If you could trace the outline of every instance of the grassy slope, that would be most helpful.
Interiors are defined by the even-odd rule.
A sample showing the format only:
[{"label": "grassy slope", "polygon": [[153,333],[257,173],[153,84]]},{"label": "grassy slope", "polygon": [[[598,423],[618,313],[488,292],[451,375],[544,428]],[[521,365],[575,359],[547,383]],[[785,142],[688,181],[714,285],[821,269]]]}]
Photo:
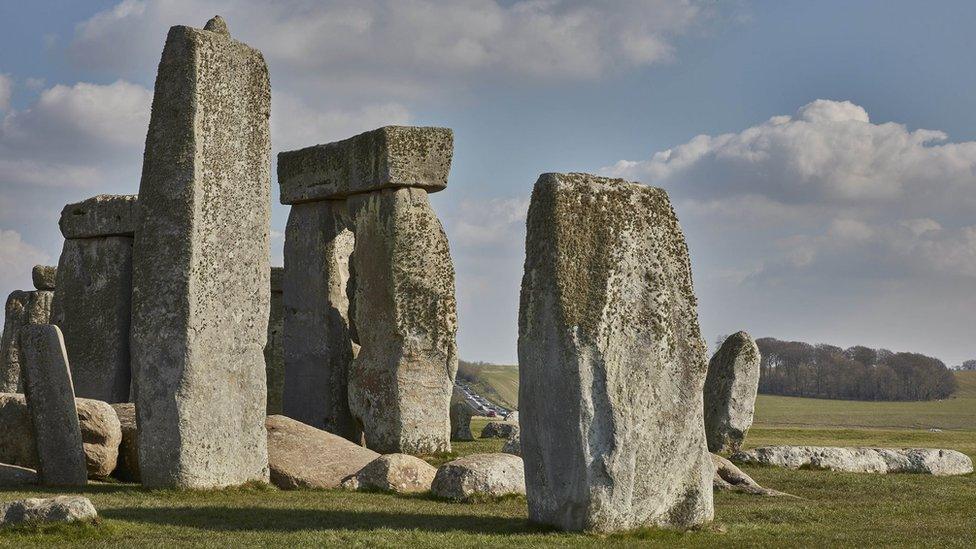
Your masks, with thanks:
[{"label": "grassy slope", "polygon": [[486,365],[478,368],[479,376],[477,381],[472,384],[473,389],[486,398],[509,409],[518,409],[518,368],[514,365]]},{"label": "grassy slope", "polygon": [[[754,546],[969,546],[976,537],[976,476],[936,477],[921,475],[861,475],[758,467],[745,470],[764,485],[798,495],[804,499],[763,498],[739,494],[716,493],[716,522],[708,528],[688,533],[650,530],[605,537],[548,532],[526,521],[525,499],[516,497],[478,504],[455,504],[426,498],[332,491],[229,490],[214,492],[146,491],[131,485],[95,485],[85,490],[102,514],[100,523],[91,527],[74,525],[10,530],[0,533],[0,545],[20,547],[40,545],[103,546],[283,546],[336,545],[390,547],[490,547],[531,546],[631,547],[639,542],[660,546],[747,547]],[[794,404],[806,419],[803,427],[760,424],[751,430],[746,445],[782,444],[929,446],[956,448],[976,458],[976,433],[969,431],[884,430],[835,427],[810,428],[807,423],[831,421],[833,417],[816,411],[815,402]],[[504,441],[496,439],[454,444],[456,455],[499,450]],[[3,491],[2,500],[50,495],[54,490]],[[976,375],[966,374],[960,399],[976,397]],[[480,432],[485,420],[475,419],[471,430]],[[918,414],[941,413],[937,408],[918,410]],[[780,423],[785,418],[760,411]],[[890,424],[914,420],[905,415]],[[439,463],[450,456],[440,456],[432,462]]]}]

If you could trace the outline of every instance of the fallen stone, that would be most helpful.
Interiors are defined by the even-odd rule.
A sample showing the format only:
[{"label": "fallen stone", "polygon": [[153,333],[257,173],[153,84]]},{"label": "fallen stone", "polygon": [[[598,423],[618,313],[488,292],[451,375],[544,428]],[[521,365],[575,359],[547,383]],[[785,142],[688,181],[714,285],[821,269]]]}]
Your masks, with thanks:
[{"label": "fallen stone", "polygon": [[520,425],[530,520],[572,531],[612,532],[650,526],[688,528],[710,521],[713,516],[712,485],[713,471],[704,436],[702,388],[706,372],[705,345],[700,335],[687,246],[665,191],[653,187],[585,174],[543,174],[535,184],[527,219],[526,258],[519,317],[520,412],[527,412]]},{"label": "fallen stone", "polygon": [[159,65],[139,191],[140,218],[134,242],[131,341],[131,359],[138,406],[140,473],[146,487],[213,488],[268,480],[267,434],[264,426],[267,393],[264,356],[270,300],[270,142],[269,123],[271,96],[267,67],[259,51],[233,39],[226,33],[176,26],[170,29]]},{"label": "fallen stone", "polygon": [[112,403],[129,401],[131,380],[129,335],[131,311],[133,238],[126,236],[107,236],[103,237],[65,240],[59,261],[57,288],[51,307],[51,322],[61,329],[65,340],[76,395]]},{"label": "fallen stone", "polygon": [[735,452],[739,450],[753,421],[755,404],[758,389],[761,357],[758,347],[748,333],[741,331],[728,337],[709,363],[704,389],[704,420],[709,452]]},{"label": "fallen stone", "polygon": [[22,328],[19,333],[27,408],[31,419],[37,452],[39,477],[43,484],[83,486],[87,483],[87,471],[82,438],[63,338],[56,325],[30,325]]},{"label": "fallen stone", "polygon": [[489,421],[482,430],[479,438],[497,438],[508,439],[519,430],[519,424],[506,421]]},{"label": "fallen stone", "polygon": [[34,285],[37,290],[44,290],[51,291],[55,290],[57,267],[55,266],[35,265],[32,270],[32,280]]},{"label": "fallen stone", "polygon": [[284,382],[284,363],[282,341],[283,321],[282,287],[283,267],[271,267],[271,292],[267,338],[267,342],[264,351],[267,385],[267,395],[266,414],[271,415],[282,414],[282,398]]},{"label": "fallen stone", "polygon": [[770,489],[764,488],[728,460],[720,456],[713,454],[711,456],[715,471],[713,479],[713,489],[720,491],[734,491],[757,495],[775,497],[782,496],[795,497],[785,493]]},{"label": "fallen stone", "polygon": [[271,483],[281,489],[314,488],[338,488],[345,478],[356,473],[379,456],[376,452],[357,445],[337,435],[320,430],[283,416],[277,415],[267,417],[268,451]]},{"label": "fallen stone", "polygon": [[467,399],[459,388],[456,385],[453,390],[450,409],[451,441],[472,441],[474,438],[470,428],[471,419],[476,413],[473,407],[469,404]]},{"label": "fallen stone", "polygon": [[117,403],[112,405],[120,422],[121,434],[121,442],[118,448],[118,456],[117,465],[112,475],[120,480],[128,482],[140,482],[138,451],[138,430],[136,420],[135,403]]},{"label": "fallen stone", "polygon": [[283,414],[311,426],[334,433],[356,442],[361,441],[361,430],[354,422],[348,405],[348,371],[353,358],[353,343],[350,332],[348,284],[350,277],[350,258],[354,245],[353,233],[346,228],[345,203],[341,201],[323,201],[292,206],[285,231],[283,290],[283,330],[282,339],[284,363]]},{"label": "fallen stone", "polygon": [[521,451],[520,430],[517,428],[507,440],[502,449],[502,453],[504,453],[521,456]]},{"label": "fallen stone", "polygon": [[289,204],[342,198],[355,194],[399,187],[415,187],[435,192],[446,188],[453,152],[453,134],[450,129],[429,127],[386,126],[342,141],[278,153],[278,176],[281,204]]},{"label": "fallen stone", "polygon": [[[122,434],[117,415],[107,403],[89,399],[75,398],[75,404],[80,428],[87,471],[90,478],[102,478],[116,465]],[[0,446],[0,462],[37,470],[39,465],[37,455],[35,438],[24,394],[0,394],[0,440],[4,441]]]},{"label": "fallen stone", "polygon": [[0,527],[13,526],[23,524],[66,523],[80,521],[90,521],[97,518],[97,511],[89,499],[82,496],[57,496],[50,498],[32,498],[0,503]]},{"label": "fallen stone", "polygon": [[355,474],[348,477],[342,481],[342,487],[349,490],[384,491],[399,493],[416,493],[429,491],[437,470],[426,462],[416,457],[404,454],[387,454],[379,457],[368,464]]},{"label": "fallen stone", "polygon": [[67,239],[75,239],[110,236],[133,236],[138,220],[138,195],[99,195],[77,203],[68,204],[62,209],[59,226],[63,236]]},{"label": "fallen stone", "polygon": [[355,245],[352,264],[355,275],[355,329],[361,348],[349,369],[349,409],[362,426],[367,447],[385,453],[427,454],[450,451],[450,402],[457,366],[456,330],[457,322],[453,266],[446,236],[422,188],[399,188],[352,196],[349,200],[349,210],[354,221]]},{"label": "fallen stone", "polygon": [[969,474],[973,472],[973,463],[969,457],[955,450],[918,448],[826,447],[804,446],[765,446],[733,454],[729,460],[739,463],[767,465],[798,469],[808,469],[863,473],[917,473],[941,476]]},{"label": "fallen stone", "polygon": [[447,463],[438,468],[430,490],[435,496],[456,501],[470,501],[485,497],[498,497],[513,494],[526,495],[526,488],[522,458],[508,454],[495,453],[491,454],[474,454]]},{"label": "fallen stone", "polygon": [[12,487],[32,485],[37,484],[38,480],[36,470],[21,467],[14,465],[4,464],[0,463],[0,487]]},{"label": "fallen stone", "polygon": [[21,327],[33,324],[48,324],[50,320],[51,304],[54,292],[41,290],[33,291],[18,291],[11,292],[6,303],[2,339],[0,339],[0,391],[10,393],[23,391],[23,381],[21,377],[21,364],[18,334]]}]

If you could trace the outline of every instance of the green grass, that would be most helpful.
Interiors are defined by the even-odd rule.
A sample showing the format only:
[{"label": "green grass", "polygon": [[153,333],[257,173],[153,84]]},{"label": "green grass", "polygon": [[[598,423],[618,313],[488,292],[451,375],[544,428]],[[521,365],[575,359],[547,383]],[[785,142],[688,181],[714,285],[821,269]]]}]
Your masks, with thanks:
[{"label": "green grass", "polygon": [[517,365],[500,365],[490,364],[478,367],[478,379],[470,385],[479,394],[491,401],[510,409],[518,409],[518,397],[519,375]]},{"label": "green grass", "polygon": [[755,424],[762,426],[885,428],[890,429],[926,429],[963,430],[976,431],[976,372],[955,372],[960,388],[951,398],[939,401],[907,402],[871,402],[816,399],[762,395],[757,398]]},{"label": "green grass", "polygon": [[[255,488],[203,492],[148,491],[134,485],[114,484],[92,485],[83,492],[91,498],[102,516],[97,524],[14,529],[0,532],[0,546],[20,547],[45,546],[101,547],[106,546],[200,547],[309,546],[387,547],[631,547],[638,544],[667,547],[820,547],[909,546],[970,547],[976,536],[976,475],[937,477],[922,475],[877,475],[787,470],[768,467],[745,467],[746,471],[763,485],[796,495],[803,499],[761,497],[731,493],[716,493],[716,523],[700,530],[685,532],[650,529],[610,536],[557,533],[527,522],[525,498],[509,498],[473,504],[454,504],[427,497],[333,491],[283,491]],[[918,417],[893,412],[901,403],[858,403],[791,399],[800,421],[789,425],[788,406],[771,409],[762,398],[759,414],[775,421],[758,423],[749,433],[747,447],[771,444],[924,446],[956,448],[976,459],[976,431],[962,428],[936,433],[912,428],[915,421],[926,425],[943,419],[945,412],[937,406],[919,408]],[[815,409],[823,402],[845,404],[853,410],[864,404],[880,404],[879,412],[898,417],[884,421],[901,429],[859,428],[833,424],[835,412]],[[498,438],[455,443],[452,454],[427,457],[434,465],[458,455],[499,451],[504,442]],[[26,491],[0,490],[2,500],[53,495],[57,490],[38,489]],[[976,393],[976,375],[966,375],[959,400],[971,399]],[[474,419],[471,430],[477,435],[487,420]],[[851,412],[852,423],[860,425],[864,419]]]}]

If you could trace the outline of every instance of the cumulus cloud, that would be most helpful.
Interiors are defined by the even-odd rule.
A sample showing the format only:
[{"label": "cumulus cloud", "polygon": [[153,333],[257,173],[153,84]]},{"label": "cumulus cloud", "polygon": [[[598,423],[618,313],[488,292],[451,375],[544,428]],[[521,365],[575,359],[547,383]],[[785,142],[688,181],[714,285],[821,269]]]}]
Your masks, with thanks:
[{"label": "cumulus cloud", "polygon": [[50,257],[46,253],[34,246],[25,242],[17,231],[4,229],[0,229],[0,288],[5,288],[8,292],[13,289],[32,289],[31,280],[31,270],[34,265],[49,263]]},{"label": "cumulus cloud", "polygon": [[713,136],[701,135],[642,161],[621,161],[603,171],[665,187],[690,211],[751,228],[776,251],[760,272],[797,272],[816,269],[853,276],[897,277],[925,273],[976,277],[976,244],[971,213],[976,207],[976,142],[952,143],[943,131],[911,130],[898,123],[872,123],[865,109],[848,101],[818,100],[802,107],[793,116],[777,116],[740,132]]},{"label": "cumulus cloud", "polygon": [[139,163],[148,123],[151,92],[144,87],[121,80],[107,85],[80,83],[71,86],[57,85],[42,91],[35,102],[25,110],[8,112],[0,122],[0,182],[5,186],[90,187],[113,177],[123,162],[130,169]]},{"label": "cumulus cloud", "polygon": [[274,73],[364,95],[379,86],[384,94],[414,95],[471,78],[593,79],[609,71],[666,62],[674,56],[672,40],[704,17],[703,3],[695,0],[622,0],[610,3],[575,0],[450,0],[287,0],[273,3],[255,0],[125,0],[77,25],[72,54],[89,65],[116,71],[140,70],[148,59],[159,59],[159,38],[170,24],[202,25],[213,13],[221,13],[228,21],[233,34],[262,49]]}]

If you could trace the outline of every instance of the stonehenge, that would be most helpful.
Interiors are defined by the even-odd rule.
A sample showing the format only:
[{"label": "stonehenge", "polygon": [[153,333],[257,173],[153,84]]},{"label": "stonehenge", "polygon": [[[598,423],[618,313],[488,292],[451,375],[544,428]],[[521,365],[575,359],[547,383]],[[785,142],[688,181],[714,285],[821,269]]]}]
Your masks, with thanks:
[{"label": "stonehenge", "polygon": [[527,221],[526,256],[520,303],[518,350],[520,370],[519,402],[521,454],[524,458],[529,520],[568,530],[606,532],[651,526],[687,528],[712,520],[712,465],[704,437],[702,388],[706,372],[705,346],[700,334],[688,250],[666,191],[626,181],[575,173],[541,175],[533,190]]},{"label": "stonehenge", "polygon": [[142,484],[149,487],[212,488],[268,480],[265,361],[263,353],[267,336],[270,295],[270,87],[268,71],[261,52],[233,39],[218,16],[201,29],[175,25],[169,31],[158,70],[139,190],[140,219],[134,239],[131,341]]},{"label": "stonehenge", "polygon": [[463,393],[459,388],[455,386],[452,392],[449,415],[451,427],[451,441],[472,441],[474,438],[470,428],[471,418],[477,413],[474,409],[468,402]]},{"label": "stonehenge", "polygon": [[387,126],[334,143],[279,153],[278,168],[281,202],[291,206],[285,239],[284,314],[285,379],[284,414],[323,428],[381,452],[430,453],[450,450],[449,406],[457,365],[454,272],[446,235],[428,200],[427,193],[445,189],[452,156],[453,133],[445,128]]},{"label": "stonehenge", "polygon": [[760,353],[756,344],[748,333],[741,331],[728,337],[710,361],[704,387],[704,418],[707,443],[710,452],[737,452],[740,448],[753,419],[760,374]]},{"label": "stonehenge", "polygon": [[34,432],[38,463],[38,475],[41,482],[48,485],[63,485],[84,486],[87,482],[87,471],[81,431],[75,403],[71,374],[62,336],[56,325],[30,325],[21,329],[19,335],[19,342],[23,360],[24,386],[27,406]]},{"label": "stonehenge", "polygon": [[133,240],[136,222],[137,197],[133,195],[99,195],[80,202],[66,205],[62,211],[59,225],[65,239],[57,270],[57,289],[52,303],[51,322],[59,326],[65,339],[76,395],[113,403],[129,401],[131,379],[129,342],[131,307]]},{"label": "stonehenge", "polygon": [[52,302],[54,294],[56,267],[37,265],[32,269],[32,278],[36,290],[30,291],[14,290],[7,298],[2,336],[0,340],[0,392],[12,393],[24,390],[21,377],[21,362],[18,341],[18,333],[22,327],[32,324],[47,324],[50,320]]}]

